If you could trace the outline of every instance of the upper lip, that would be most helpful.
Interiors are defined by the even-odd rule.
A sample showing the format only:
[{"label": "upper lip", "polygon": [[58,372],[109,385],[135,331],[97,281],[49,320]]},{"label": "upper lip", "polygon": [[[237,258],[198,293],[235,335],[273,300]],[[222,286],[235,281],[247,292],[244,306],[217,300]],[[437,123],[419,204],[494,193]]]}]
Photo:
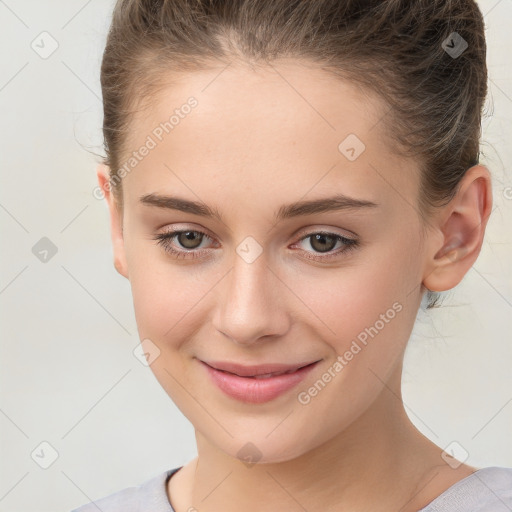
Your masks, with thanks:
[{"label": "upper lip", "polygon": [[224,371],[244,377],[249,376],[256,376],[277,373],[283,373],[289,371],[294,371],[302,367],[318,362],[319,361],[313,361],[294,364],[288,364],[272,363],[257,365],[241,365],[233,362],[217,361],[203,361],[204,363],[213,368]]}]

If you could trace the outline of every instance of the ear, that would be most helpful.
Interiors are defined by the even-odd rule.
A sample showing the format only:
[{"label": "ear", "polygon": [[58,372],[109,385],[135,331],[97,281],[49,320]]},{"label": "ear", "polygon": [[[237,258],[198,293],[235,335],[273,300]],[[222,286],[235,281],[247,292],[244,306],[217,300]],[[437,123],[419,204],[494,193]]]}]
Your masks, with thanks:
[{"label": "ear", "polygon": [[438,216],[434,225],[435,235],[431,238],[428,259],[422,284],[430,291],[444,291],[455,287],[462,279],[475,262],[480,252],[485,232],[485,228],[492,209],[492,197],[491,178],[488,169],[480,164],[469,168],[460,183],[457,194],[442,210]]},{"label": "ear", "polygon": [[114,256],[114,265],[117,271],[128,279],[128,269],[125,251],[123,234],[122,219],[122,214],[115,199],[111,189],[112,185],[110,181],[110,169],[103,164],[99,164],[97,170],[97,175],[99,186],[103,192],[109,209],[110,218],[111,238]]}]

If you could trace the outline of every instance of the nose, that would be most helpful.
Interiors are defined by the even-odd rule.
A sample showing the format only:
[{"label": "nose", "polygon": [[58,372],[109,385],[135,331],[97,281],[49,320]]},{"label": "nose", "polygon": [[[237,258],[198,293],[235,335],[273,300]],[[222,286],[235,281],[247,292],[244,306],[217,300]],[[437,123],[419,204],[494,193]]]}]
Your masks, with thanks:
[{"label": "nose", "polygon": [[215,328],[228,337],[235,343],[241,345],[250,345],[262,340],[284,335],[290,327],[290,319],[286,309],[287,299],[285,295],[290,293],[288,289],[279,278],[276,271],[268,266],[267,261],[263,254],[250,264],[237,255],[233,262],[233,267],[229,273],[222,281],[218,289],[217,307],[213,320]]}]

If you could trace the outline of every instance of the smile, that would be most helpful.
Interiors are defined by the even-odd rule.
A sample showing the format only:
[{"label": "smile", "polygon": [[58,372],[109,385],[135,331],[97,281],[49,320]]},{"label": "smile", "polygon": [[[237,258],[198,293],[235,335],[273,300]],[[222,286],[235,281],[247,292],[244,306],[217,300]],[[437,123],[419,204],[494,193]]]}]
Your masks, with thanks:
[{"label": "smile", "polygon": [[[237,400],[248,403],[263,403],[274,399],[297,386],[320,361],[298,365],[287,365],[288,369],[283,369],[283,365],[261,365],[257,367],[250,367],[237,365],[230,363],[206,363],[201,361],[201,365],[205,368],[212,382],[226,395]],[[215,367],[209,365],[215,364]],[[231,371],[227,370],[228,366]]]}]

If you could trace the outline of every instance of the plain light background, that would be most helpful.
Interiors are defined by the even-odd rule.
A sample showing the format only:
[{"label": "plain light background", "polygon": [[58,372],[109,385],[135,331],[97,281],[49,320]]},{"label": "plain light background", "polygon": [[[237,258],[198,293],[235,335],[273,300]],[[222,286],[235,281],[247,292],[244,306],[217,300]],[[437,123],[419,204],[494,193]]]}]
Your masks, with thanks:
[{"label": "plain light background", "polygon": [[[68,511],[84,503],[148,479],[165,470],[186,464],[196,454],[193,428],[162,389],[151,372],[132,354],[138,342],[129,283],[114,270],[106,203],[94,197],[97,157],[83,149],[102,154],[102,112],[99,70],[113,3],[105,0],[4,0],[0,0],[0,36],[2,43],[2,65],[0,69],[1,161],[0,218],[2,229],[2,262],[0,274],[1,339],[0,354],[0,512]],[[475,466],[512,466],[512,178],[512,77],[510,68],[512,4],[509,0],[479,2],[485,17],[488,46],[489,90],[481,145],[493,176],[494,209],[479,259],[456,289],[446,293],[442,309],[420,313],[406,353],[403,381],[404,402],[411,420],[426,436],[443,448],[455,441],[468,452],[466,463]],[[32,250],[46,236],[58,250],[43,263]],[[47,51],[53,38],[59,46],[51,56],[43,59],[33,48],[43,37]],[[40,466],[51,462],[55,451],[59,456],[46,470]]]}]

